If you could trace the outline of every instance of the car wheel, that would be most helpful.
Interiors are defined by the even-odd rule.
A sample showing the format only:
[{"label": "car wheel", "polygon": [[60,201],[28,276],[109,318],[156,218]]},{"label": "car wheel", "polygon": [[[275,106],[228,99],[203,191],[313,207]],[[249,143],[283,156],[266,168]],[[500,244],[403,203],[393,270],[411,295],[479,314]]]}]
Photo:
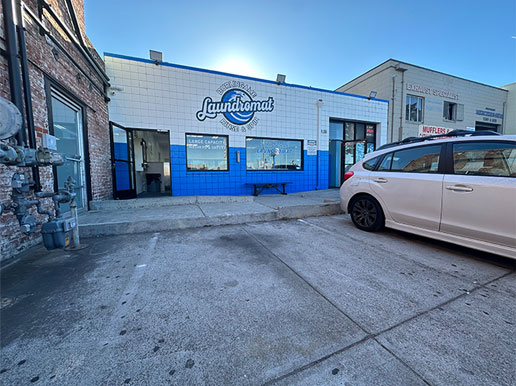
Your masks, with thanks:
[{"label": "car wheel", "polygon": [[383,228],[385,219],[382,209],[378,202],[373,197],[363,195],[358,197],[353,200],[350,206],[350,211],[351,218],[356,227],[365,231],[375,232]]}]

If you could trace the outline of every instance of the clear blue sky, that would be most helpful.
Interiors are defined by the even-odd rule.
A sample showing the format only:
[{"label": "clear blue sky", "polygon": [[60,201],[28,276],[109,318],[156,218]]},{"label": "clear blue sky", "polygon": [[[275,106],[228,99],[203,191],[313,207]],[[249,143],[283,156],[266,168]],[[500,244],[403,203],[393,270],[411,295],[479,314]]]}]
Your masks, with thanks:
[{"label": "clear blue sky", "polygon": [[440,0],[413,1],[383,0],[343,0],[339,1],[313,0],[257,0],[251,1],[201,0],[168,1],[148,0],[85,0],[86,33],[101,55],[108,52],[147,58],[149,49],[162,51],[166,62],[243,74],[268,79],[275,79],[277,73],[287,74],[286,82],[330,89],[334,89],[388,59],[392,58],[495,86],[516,82],[516,0],[470,1]]}]

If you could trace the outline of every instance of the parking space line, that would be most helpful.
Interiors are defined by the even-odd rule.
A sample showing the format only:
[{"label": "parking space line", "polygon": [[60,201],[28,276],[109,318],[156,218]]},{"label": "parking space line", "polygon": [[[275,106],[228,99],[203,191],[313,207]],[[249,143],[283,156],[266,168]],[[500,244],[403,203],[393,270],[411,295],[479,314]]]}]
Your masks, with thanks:
[{"label": "parking space line", "polygon": [[153,253],[157,243],[160,232],[155,232],[149,242],[143,257],[135,266],[134,271],[122,293],[122,294],[113,313],[108,326],[105,331],[104,338],[99,343],[104,346],[107,344],[111,344],[121,339],[121,333],[124,322],[121,316],[125,315],[133,300],[138,291],[139,286],[143,277],[147,271],[147,267],[152,259]]}]

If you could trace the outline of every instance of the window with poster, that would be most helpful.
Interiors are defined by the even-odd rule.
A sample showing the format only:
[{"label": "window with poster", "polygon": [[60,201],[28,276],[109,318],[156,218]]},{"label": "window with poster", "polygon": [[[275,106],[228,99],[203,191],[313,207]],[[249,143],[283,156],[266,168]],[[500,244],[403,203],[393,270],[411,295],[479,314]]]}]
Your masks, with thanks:
[{"label": "window with poster", "polygon": [[277,171],[298,171],[303,170],[303,141],[301,140],[262,138],[246,137],[246,168],[250,171],[266,170]]},{"label": "window with poster", "polygon": [[331,119],[329,128],[330,140],[329,146],[330,158],[330,166],[329,170],[330,176],[330,187],[340,187],[344,173],[354,164],[359,161],[367,154],[375,150],[376,140],[376,123],[344,121]]},{"label": "window with poster", "polygon": [[186,147],[187,169],[189,171],[228,171],[228,137],[224,135],[213,135],[191,134],[186,134]]}]

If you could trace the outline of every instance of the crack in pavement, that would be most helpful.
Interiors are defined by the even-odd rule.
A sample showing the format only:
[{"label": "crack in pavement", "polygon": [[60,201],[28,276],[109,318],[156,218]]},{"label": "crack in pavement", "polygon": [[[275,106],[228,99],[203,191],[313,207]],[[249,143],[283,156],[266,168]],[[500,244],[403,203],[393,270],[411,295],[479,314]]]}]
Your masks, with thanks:
[{"label": "crack in pavement", "polygon": [[[390,349],[378,341],[377,337],[391,330],[455,301],[481,289],[486,289],[488,285],[505,277],[511,275],[514,271],[507,272],[499,276],[484,283],[479,283],[470,290],[447,300],[435,306],[420,312],[396,324],[376,333],[371,333],[362,326],[326,296],[322,291],[317,288],[264,244],[264,243],[243,226],[240,226],[247,234],[265,249],[268,253],[279,261],[304,282],[326,301],[343,315],[350,320],[366,334],[364,338],[332,353],[306,364],[278,377],[272,379],[264,383],[263,386],[268,386],[306,370],[334,356],[342,353],[361,343],[365,342],[372,339],[422,381],[429,386],[430,384],[426,379]],[[301,222],[320,229],[335,236],[335,232],[332,232],[315,224],[311,224],[304,220],[297,220]],[[444,273],[432,267],[428,267],[423,264],[419,264],[424,267],[440,273]],[[404,260],[414,261],[403,257]],[[457,279],[457,277],[449,275]]]}]

